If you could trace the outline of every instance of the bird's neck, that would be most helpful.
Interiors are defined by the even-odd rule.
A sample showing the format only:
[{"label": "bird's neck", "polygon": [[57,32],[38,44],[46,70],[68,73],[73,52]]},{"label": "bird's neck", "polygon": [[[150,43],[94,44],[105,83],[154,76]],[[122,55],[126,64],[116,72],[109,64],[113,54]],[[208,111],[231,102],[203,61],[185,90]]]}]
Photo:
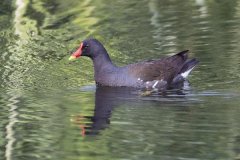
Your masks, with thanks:
[{"label": "bird's neck", "polygon": [[99,53],[98,55],[91,59],[93,60],[95,74],[98,73],[108,71],[113,69],[117,67],[112,63],[112,62],[107,52],[102,52],[104,53]]}]

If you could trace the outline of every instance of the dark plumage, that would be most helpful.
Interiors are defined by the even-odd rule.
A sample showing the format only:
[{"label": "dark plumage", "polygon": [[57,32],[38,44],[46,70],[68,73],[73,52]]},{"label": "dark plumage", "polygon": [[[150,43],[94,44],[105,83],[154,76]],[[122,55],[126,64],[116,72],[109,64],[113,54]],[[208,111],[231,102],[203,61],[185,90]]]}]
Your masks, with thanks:
[{"label": "dark plumage", "polygon": [[93,62],[94,66],[94,73],[96,84],[106,86],[120,86],[133,87],[155,89],[165,90],[174,87],[175,85],[183,82],[191,71],[196,65],[199,62],[195,59],[188,59],[188,50],[179,53],[172,56],[160,59],[144,61],[137,63],[131,64],[121,67],[119,67],[113,64],[106,50],[102,44],[98,40],[94,39],[87,39],[82,42],[81,45],[75,53],[73,53],[70,59],[74,59],[81,56],[86,56],[91,58]]}]

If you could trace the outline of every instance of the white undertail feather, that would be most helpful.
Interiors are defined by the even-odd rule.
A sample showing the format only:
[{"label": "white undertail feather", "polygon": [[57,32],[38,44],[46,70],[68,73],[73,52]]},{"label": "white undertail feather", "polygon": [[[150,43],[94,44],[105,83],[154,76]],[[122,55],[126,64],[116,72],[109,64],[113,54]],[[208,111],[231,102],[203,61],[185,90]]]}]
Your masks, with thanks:
[{"label": "white undertail feather", "polygon": [[181,75],[185,80],[187,77],[190,73],[195,67],[196,66],[193,67],[182,73],[181,74]]}]

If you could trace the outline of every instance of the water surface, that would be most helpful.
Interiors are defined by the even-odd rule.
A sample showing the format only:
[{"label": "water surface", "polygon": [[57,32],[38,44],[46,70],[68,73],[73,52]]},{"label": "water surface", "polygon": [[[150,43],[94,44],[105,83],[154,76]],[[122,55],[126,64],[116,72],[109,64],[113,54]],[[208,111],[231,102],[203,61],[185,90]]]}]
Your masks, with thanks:
[{"label": "water surface", "polygon": [[[0,5],[0,72],[1,76],[0,83],[0,159],[12,160],[53,159],[64,160],[89,159],[176,159],[180,160],[213,159],[240,159],[240,110],[239,106],[240,56],[240,31],[239,27],[240,17],[240,2],[236,0],[226,1],[189,0],[185,1],[142,0],[122,1],[98,0],[66,1],[60,0],[56,1],[44,0],[35,1],[23,0],[1,0]],[[98,39],[105,45],[113,60],[118,65],[123,65],[148,59],[171,55],[185,49],[190,49],[190,57],[195,57],[201,62],[190,76],[191,87],[186,90],[169,93],[165,95],[155,93],[149,96],[141,96],[141,91],[127,88],[96,88],[94,82],[92,64],[90,60],[84,57],[70,64],[67,59],[71,50],[78,46],[80,41],[88,37],[94,37]]]}]

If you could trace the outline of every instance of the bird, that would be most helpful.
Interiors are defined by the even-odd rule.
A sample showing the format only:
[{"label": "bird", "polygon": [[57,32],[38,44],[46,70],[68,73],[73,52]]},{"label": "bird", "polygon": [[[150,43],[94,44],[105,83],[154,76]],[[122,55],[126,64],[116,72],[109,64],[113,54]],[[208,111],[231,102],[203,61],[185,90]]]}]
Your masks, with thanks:
[{"label": "bird", "polygon": [[174,88],[185,81],[190,73],[196,66],[200,62],[195,58],[189,59],[188,54],[189,50],[185,50],[178,53],[174,55],[158,59],[150,60],[146,60],[139,62],[130,64],[123,66],[118,66],[113,63],[107,51],[103,45],[99,40],[92,38],[86,39],[81,42],[79,47],[72,53],[69,59],[71,61],[83,56],[89,57],[93,61],[94,71],[94,78],[97,86],[122,87],[129,87],[146,89],[150,90],[154,89],[162,91]]}]

